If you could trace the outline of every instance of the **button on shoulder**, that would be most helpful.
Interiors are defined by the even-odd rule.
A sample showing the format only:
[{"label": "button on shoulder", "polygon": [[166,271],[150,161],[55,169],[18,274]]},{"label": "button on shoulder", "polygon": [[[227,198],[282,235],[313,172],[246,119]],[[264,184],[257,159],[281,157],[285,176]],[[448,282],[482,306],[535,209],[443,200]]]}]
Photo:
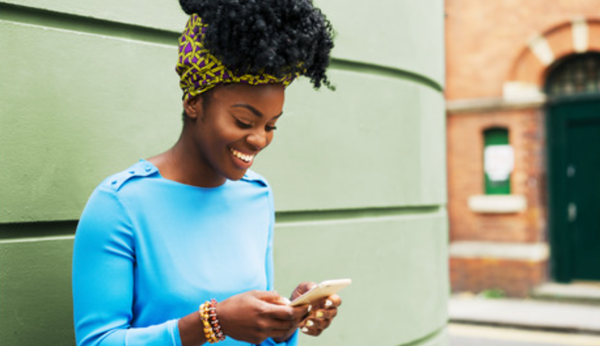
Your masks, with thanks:
[{"label": "button on shoulder", "polygon": [[105,186],[116,191],[120,189],[127,183],[135,178],[144,177],[149,176],[158,172],[157,168],[148,162],[140,161],[126,170],[116,174],[107,179]]}]

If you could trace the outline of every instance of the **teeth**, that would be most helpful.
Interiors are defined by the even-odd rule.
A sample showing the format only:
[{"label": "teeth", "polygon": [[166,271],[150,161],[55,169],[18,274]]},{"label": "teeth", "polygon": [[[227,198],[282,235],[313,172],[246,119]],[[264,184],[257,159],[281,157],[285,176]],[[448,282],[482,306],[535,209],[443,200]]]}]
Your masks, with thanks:
[{"label": "teeth", "polygon": [[232,148],[230,148],[230,150],[234,155],[235,156],[245,162],[249,162],[253,159],[254,155],[247,155],[240,152]]}]

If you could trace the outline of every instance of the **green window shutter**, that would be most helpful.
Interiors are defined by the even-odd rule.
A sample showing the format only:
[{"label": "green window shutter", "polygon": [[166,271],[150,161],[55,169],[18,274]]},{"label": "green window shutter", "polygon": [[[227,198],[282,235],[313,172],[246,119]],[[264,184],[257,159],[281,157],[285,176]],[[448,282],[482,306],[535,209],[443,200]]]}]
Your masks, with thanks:
[{"label": "green window shutter", "polygon": [[512,158],[512,150],[509,146],[508,135],[508,130],[504,128],[494,128],[484,131],[484,163],[485,185],[485,194],[492,195],[510,194],[510,174],[506,174],[505,176],[490,176],[486,167],[490,166],[490,162],[485,162],[490,160],[491,155],[488,153],[486,158],[486,151],[493,150],[497,153],[504,154],[510,153]]}]

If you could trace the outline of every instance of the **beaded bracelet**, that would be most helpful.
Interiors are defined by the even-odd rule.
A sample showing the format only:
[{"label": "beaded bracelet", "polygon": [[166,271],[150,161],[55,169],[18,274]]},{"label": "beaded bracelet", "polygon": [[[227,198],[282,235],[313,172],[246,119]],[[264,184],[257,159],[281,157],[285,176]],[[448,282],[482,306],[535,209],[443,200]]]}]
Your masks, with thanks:
[{"label": "beaded bracelet", "polygon": [[216,336],[215,335],[208,320],[209,302],[204,302],[206,303],[201,304],[199,308],[199,313],[204,326],[204,334],[206,338],[208,342],[213,343],[217,342]]},{"label": "beaded bracelet", "polygon": [[216,342],[225,340],[225,336],[223,333],[217,317],[216,308],[217,303],[215,299],[210,300],[200,305],[199,309],[199,313],[204,326],[204,334],[206,338],[211,344]]},{"label": "beaded bracelet", "polygon": [[217,317],[216,307],[217,303],[215,299],[212,299],[210,303],[209,311],[210,323],[214,332],[215,333],[218,340],[221,341],[225,340],[225,336],[223,333]]}]

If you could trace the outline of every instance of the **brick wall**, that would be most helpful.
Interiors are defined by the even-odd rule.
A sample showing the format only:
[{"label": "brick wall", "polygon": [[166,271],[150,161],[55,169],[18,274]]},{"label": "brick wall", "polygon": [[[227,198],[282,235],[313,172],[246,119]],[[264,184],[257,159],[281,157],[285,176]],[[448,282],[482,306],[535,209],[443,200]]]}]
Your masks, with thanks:
[{"label": "brick wall", "polygon": [[[450,115],[447,120],[448,152],[448,173],[450,236],[451,241],[470,240],[508,242],[536,242],[543,241],[545,237],[545,175],[544,171],[545,159],[543,127],[543,117],[539,110],[531,109],[529,110],[513,110],[484,113],[474,113]],[[484,214],[471,211],[467,205],[469,196],[484,194],[483,149],[483,131],[491,127],[506,127],[509,132],[509,143],[515,147],[515,167],[511,177],[511,194],[524,195],[527,201],[527,209],[523,212],[511,214]]]},{"label": "brick wall", "polygon": [[453,291],[466,291],[479,292],[489,289],[501,289],[505,294],[515,297],[524,297],[528,295],[532,287],[536,286],[547,279],[546,271],[547,263],[544,261],[528,261],[488,258],[453,258],[450,260],[451,284]]},{"label": "brick wall", "polygon": [[447,81],[446,96],[449,100],[484,97],[498,97],[502,95],[502,84],[509,76],[514,63],[533,36],[558,25],[570,22],[575,17],[583,15],[596,18],[600,17],[600,0],[554,0],[550,2],[545,0],[509,1],[454,0],[446,0],[446,65]]},{"label": "brick wall", "polygon": [[[503,246],[547,243],[545,120],[543,106],[510,107],[500,104],[487,103],[486,107],[475,107],[471,110],[449,111],[447,121],[448,204],[451,246],[450,273],[453,290],[478,292],[487,289],[500,289],[512,296],[524,296],[536,285],[548,279],[548,259],[543,256],[514,258],[479,251],[476,256],[453,253],[452,244],[475,242]],[[574,44],[573,23],[576,18],[583,18],[587,24],[588,40],[585,51],[600,51],[600,0],[555,0],[550,3],[545,0],[510,1],[446,0],[446,97],[447,101],[468,100],[474,104],[483,100],[501,100],[505,102],[511,97],[504,87],[515,82],[531,87],[534,96],[543,89],[544,79],[552,63],[577,51]],[[511,178],[511,194],[524,196],[528,206],[524,211],[508,214],[486,214],[473,212],[468,205],[469,196],[484,195],[483,151],[483,131],[491,127],[506,127],[509,132],[509,142],[515,149],[515,166]],[[552,58],[546,61],[529,47],[535,36],[543,39]]]}]

